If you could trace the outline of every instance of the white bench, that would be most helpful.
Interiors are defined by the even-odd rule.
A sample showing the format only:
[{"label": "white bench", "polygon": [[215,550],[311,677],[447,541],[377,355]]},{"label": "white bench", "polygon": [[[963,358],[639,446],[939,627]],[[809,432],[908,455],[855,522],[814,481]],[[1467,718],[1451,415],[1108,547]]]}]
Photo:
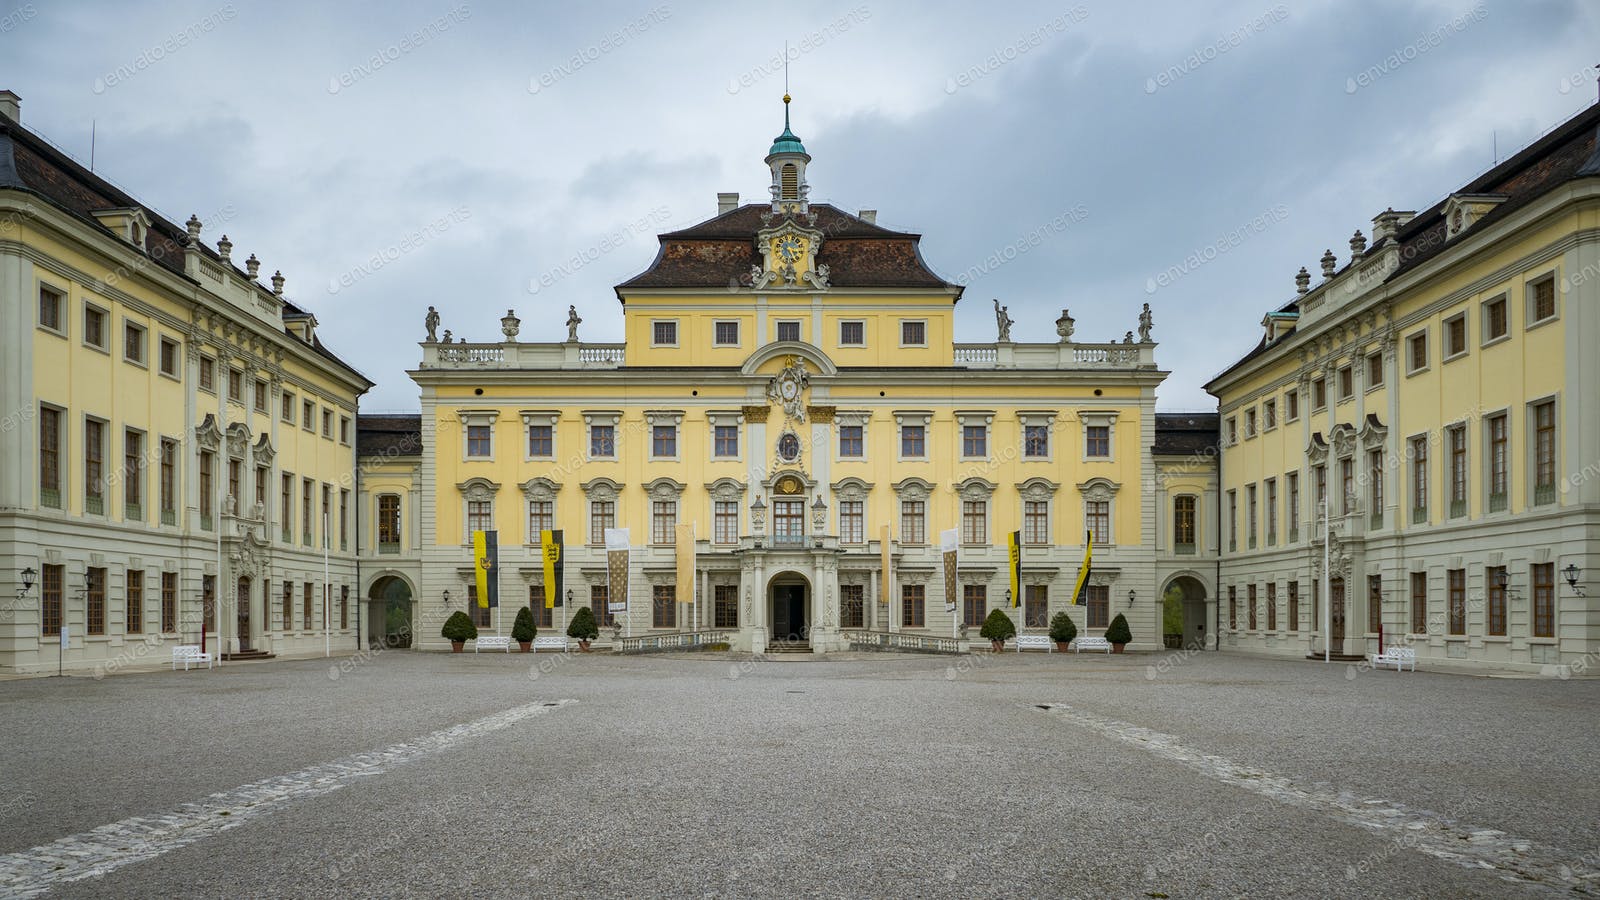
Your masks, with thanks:
[{"label": "white bench", "polygon": [[567,636],[562,635],[537,635],[533,643],[533,652],[537,653],[541,650],[567,652],[569,648]]},{"label": "white bench", "polygon": [[1383,652],[1371,655],[1370,659],[1375,668],[1387,664],[1395,664],[1397,672],[1402,670],[1408,663],[1414,673],[1415,669],[1416,652],[1413,647],[1388,647]]},{"label": "white bench", "polygon": [[1073,643],[1075,652],[1081,653],[1084,649],[1095,650],[1101,650],[1109,654],[1112,648],[1110,642],[1103,637],[1085,636],[1076,637]]},{"label": "white bench", "polygon": [[212,654],[202,651],[199,645],[178,645],[173,648],[172,665],[175,671],[181,661],[186,672],[191,664],[197,665],[204,662],[209,670],[214,662]]},{"label": "white bench", "polygon": [[1019,654],[1023,649],[1044,649],[1048,652],[1054,652],[1054,642],[1046,635],[1025,635],[1017,635],[1015,639],[1016,650]]},{"label": "white bench", "polygon": [[510,636],[481,636],[476,639],[475,646],[475,653],[486,649],[491,650],[500,650],[509,653],[511,641]]}]

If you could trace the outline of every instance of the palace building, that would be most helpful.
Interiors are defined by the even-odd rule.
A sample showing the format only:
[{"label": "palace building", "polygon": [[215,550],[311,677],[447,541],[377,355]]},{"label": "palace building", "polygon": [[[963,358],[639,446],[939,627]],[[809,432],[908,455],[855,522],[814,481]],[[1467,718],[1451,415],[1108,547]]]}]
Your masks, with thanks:
[{"label": "palace building", "polygon": [[1600,642],[1600,599],[1586,596],[1584,585],[1600,562],[1600,421],[1594,399],[1600,387],[1600,169],[1600,107],[1594,105],[1422,213],[1388,209],[1375,216],[1370,239],[1357,230],[1343,266],[1330,249],[1322,256],[1320,282],[1300,268],[1294,297],[1266,313],[1257,345],[1209,384],[1222,416],[1221,482],[1226,546],[1221,563],[1222,649],[1289,655],[1373,653],[1379,645],[1412,647],[1422,666],[1513,669],[1540,672],[1592,671]]},{"label": "palace building", "polygon": [[[996,303],[997,341],[958,342],[953,313],[963,291],[934,272],[921,257],[918,235],[880,227],[872,210],[853,213],[810,200],[809,154],[786,124],[766,157],[770,195],[753,204],[719,193],[716,216],[660,237],[659,251],[643,272],[615,287],[626,340],[612,345],[582,342],[576,313],[530,341],[509,311],[498,343],[425,342],[413,377],[422,393],[414,481],[403,454],[384,461],[388,474],[364,481],[363,510],[380,518],[390,558],[372,572],[367,596],[414,589],[417,645],[441,648],[440,623],[454,609],[472,610],[481,627],[510,629],[475,604],[472,531],[498,531],[501,610],[532,603],[542,628],[561,628],[576,606],[590,606],[605,626],[601,640],[632,648],[679,646],[705,640],[759,653],[774,647],[824,653],[862,645],[954,650],[993,608],[1006,608],[1020,629],[1040,633],[1055,612],[1067,610],[1087,633],[1098,633],[1116,613],[1128,616],[1136,648],[1160,647],[1161,585],[1156,583],[1155,391],[1164,378],[1145,321],[1139,342],[1078,343],[1065,310],[1050,342],[1014,342],[1007,312]],[[539,533],[549,528],[565,532],[565,589],[561,608],[546,610]],[[627,529],[626,598],[616,596],[605,539],[612,529]],[[1085,606],[1070,605],[1087,538],[1095,544]],[[1021,536],[1019,596],[1009,598],[1008,534]],[[405,422],[372,422],[376,443],[405,443]],[[945,566],[946,532],[954,532],[958,562]]]},{"label": "palace building", "polygon": [[[239,267],[226,234],[212,248],[201,243],[202,219],[176,225],[79,164],[20,124],[20,98],[0,90],[0,335],[0,461],[0,673],[115,670],[167,662],[175,644],[202,644],[236,657],[356,648],[354,430],[357,400],[372,384],[330,352],[317,337],[315,316],[284,297],[284,277],[274,273],[270,290],[260,283],[254,254]],[[224,208],[212,218],[227,222],[233,210]]]}]

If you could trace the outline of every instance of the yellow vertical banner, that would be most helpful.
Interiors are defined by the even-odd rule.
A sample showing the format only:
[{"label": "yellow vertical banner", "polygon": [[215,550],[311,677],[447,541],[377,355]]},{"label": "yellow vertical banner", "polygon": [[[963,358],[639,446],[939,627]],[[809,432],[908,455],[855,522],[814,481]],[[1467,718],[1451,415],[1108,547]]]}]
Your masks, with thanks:
[{"label": "yellow vertical banner", "polygon": [[678,523],[676,527],[675,542],[676,580],[675,594],[676,603],[694,603],[695,573],[694,525],[690,523]]},{"label": "yellow vertical banner", "polygon": [[564,539],[562,530],[542,530],[540,534],[545,593],[544,604],[548,610],[563,604],[564,574]]},{"label": "yellow vertical banner", "polygon": [[880,533],[881,555],[881,596],[877,599],[881,602],[888,603],[892,595],[891,551],[890,526],[886,524],[881,527]]},{"label": "yellow vertical banner", "polygon": [[1085,536],[1084,551],[1084,557],[1073,593],[1071,601],[1073,605],[1086,605],[1085,589],[1090,576],[1092,563],[1092,531],[1088,531]]},{"label": "yellow vertical banner", "polygon": [[474,530],[472,534],[474,554],[474,570],[477,593],[477,605],[481,608],[498,608],[497,531]]},{"label": "yellow vertical banner", "polygon": [[1008,534],[1008,567],[1011,602],[1013,608],[1018,607],[1021,602],[1020,588],[1021,548],[1020,531],[1013,531]]}]

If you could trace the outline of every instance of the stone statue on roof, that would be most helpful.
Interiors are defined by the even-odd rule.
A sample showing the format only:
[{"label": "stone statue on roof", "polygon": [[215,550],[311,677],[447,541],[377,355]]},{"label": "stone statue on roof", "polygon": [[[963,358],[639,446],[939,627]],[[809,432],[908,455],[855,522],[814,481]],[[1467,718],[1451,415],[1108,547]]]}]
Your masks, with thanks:
[{"label": "stone statue on roof", "polygon": [[1151,332],[1153,325],[1153,317],[1148,303],[1144,303],[1142,311],[1139,317],[1139,323],[1138,330],[1140,343],[1152,343]]},{"label": "stone statue on roof", "polygon": [[568,331],[568,342],[576,342],[579,340],[578,333],[578,326],[583,320],[577,313],[574,305],[569,305],[569,312],[566,323]]},{"label": "stone statue on roof", "polygon": [[996,316],[998,332],[997,342],[1011,342],[1010,330],[1015,321],[1008,316],[1008,306],[1002,306],[996,297],[993,301]]},{"label": "stone statue on roof", "polygon": [[435,343],[437,339],[436,331],[440,323],[440,317],[434,306],[429,306],[425,320],[426,336],[425,342],[430,343]]}]

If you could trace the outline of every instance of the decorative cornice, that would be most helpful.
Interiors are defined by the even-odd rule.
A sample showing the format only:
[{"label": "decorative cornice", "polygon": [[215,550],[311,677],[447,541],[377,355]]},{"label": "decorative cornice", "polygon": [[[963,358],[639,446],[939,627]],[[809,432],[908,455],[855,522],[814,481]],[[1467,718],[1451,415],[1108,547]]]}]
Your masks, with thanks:
[{"label": "decorative cornice", "polygon": [[747,422],[759,424],[764,424],[768,419],[770,412],[770,406],[760,406],[748,405],[741,407],[741,412]]}]

